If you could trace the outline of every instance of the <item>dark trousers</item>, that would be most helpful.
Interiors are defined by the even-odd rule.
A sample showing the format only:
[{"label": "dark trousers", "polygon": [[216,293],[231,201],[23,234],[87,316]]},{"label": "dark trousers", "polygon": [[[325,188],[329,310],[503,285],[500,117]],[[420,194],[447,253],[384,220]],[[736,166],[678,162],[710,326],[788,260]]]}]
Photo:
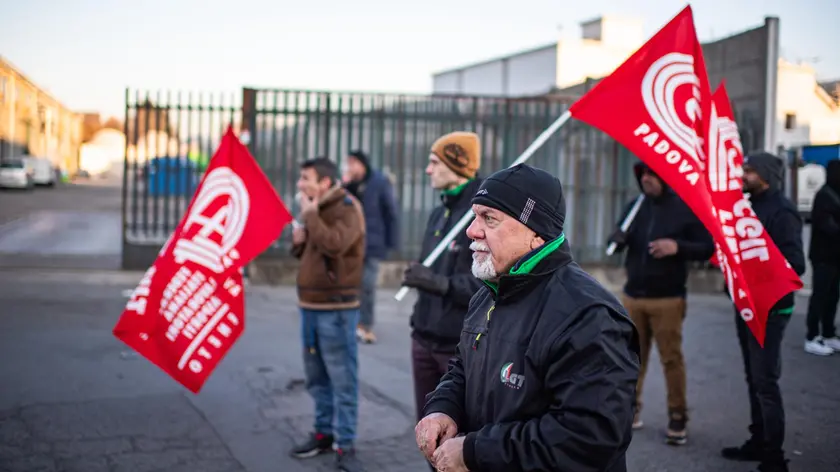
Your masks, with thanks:
[{"label": "dark trousers", "polygon": [[414,385],[415,399],[417,421],[421,421],[423,411],[426,401],[426,396],[430,393],[435,390],[442,376],[446,374],[450,358],[454,356],[456,352],[442,352],[425,345],[415,339],[412,339],[412,365]]},{"label": "dark trousers", "polygon": [[[412,337],[412,365],[416,411],[416,417],[418,422],[422,419],[423,411],[426,401],[426,396],[435,390],[442,376],[447,372],[448,368],[449,359],[454,356],[455,352],[441,352],[423,344]],[[429,463],[429,468],[433,471],[437,470]]]},{"label": "dark trousers", "polygon": [[361,297],[360,316],[359,324],[366,329],[371,329],[374,324],[374,315],[376,292],[379,270],[380,260],[376,258],[366,258],[364,262]]},{"label": "dark trousers", "polygon": [[780,314],[772,312],[768,315],[764,347],[760,346],[744,320],[736,313],[736,328],[744,363],[749,396],[752,423],[750,427],[754,437],[762,442],[769,459],[782,458],[785,429],[785,417],[782,397],[778,381],[781,374],[781,346],[785,329],[790,319],[790,314]]},{"label": "dark trousers", "polygon": [[840,267],[832,264],[818,263],[813,265],[812,288],[812,294],[809,301],[807,317],[807,340],[812,340],[816,337],[831,338],[836,336],[835,322],[838,303],[840,299]]}]

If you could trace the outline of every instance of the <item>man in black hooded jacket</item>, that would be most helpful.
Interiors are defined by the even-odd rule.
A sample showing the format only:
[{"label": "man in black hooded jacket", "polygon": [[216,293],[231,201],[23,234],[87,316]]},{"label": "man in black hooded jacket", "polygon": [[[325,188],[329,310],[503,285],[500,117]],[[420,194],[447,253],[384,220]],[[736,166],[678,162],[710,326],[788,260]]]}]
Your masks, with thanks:
[{"label": "man in black hooded jacket", "polygon": [[639,371],[638,340],[634,326],[617,299],[573,261],[563,230],[565,202],[560,181],[546,172],[523,164],[497,172],[484,181],[471,201],[476,218],[467,230],[473,252],[472,273],[485,283],[471,301],[458,346],[458,355],[451,360],[449,370],[426,402],[424,419],[415,427],[417,444],[438,470],[448,472],[589,471],[626,472],[625,453],[631,439],[635,387]]},{"label": "man in black hooded jacket", "polygon": [[[640,209],[626,233],[619,228],[609,241],[617,243],[617,251],[626,250],[625,264],[627,275],[622,301],[639,332],[641,351],[641,371],[637,388],[636,416],[634,420],[634,429],[641,428],[642,392],[650,353],[654,340],[657,345],[666,382],[668,423],[665,440],[673,446],[687,443],[687,426],[688,416],[686,372],[682,346],[683,323],[686,313],[687,281],[690,261],[707,261],[715,251],[713,239],[701,222],[673,190],[643,162],[634,166],[635,176],[644,196]],[[626,207],[624,214],[629,212],[632,203]]]},{"label": "man in black hooded jacket", "polygon": [[812,284],[812,294],[809,302],[807,318],[807,332],[804,351],[817,355],[829,355],[840,351],[840,340],[837,336],[835,324],[836,313],[840,296],[840,234],[840,160],[832,160],[827,165],[825,185],[816,193],[811,211],[812,222],[809,255],[813,267]]},{"label": "man in black hooded jacket", "polygon": [[[751,411],[750,439],[740,446],[723,448],[722,454],[727,460],[760,461],[759,472],[788,472],[783,450],[785,420],[782,396],[778,381],[781,374],[781,345],[785,329],[793,311],[795,294],[792,292],[777,302],[768,315],[763,349],[759,344],[740,315],[735,311],[736,329],[744,363]],[[745,156],[743,182],[744,192],[750,194],[751,207],[770,237],[797,275],[805,273],[806,265],[802,241],[802,219],[793,203],[781,192],[784,175],[784,162],[779,158],[764,151]]]}]

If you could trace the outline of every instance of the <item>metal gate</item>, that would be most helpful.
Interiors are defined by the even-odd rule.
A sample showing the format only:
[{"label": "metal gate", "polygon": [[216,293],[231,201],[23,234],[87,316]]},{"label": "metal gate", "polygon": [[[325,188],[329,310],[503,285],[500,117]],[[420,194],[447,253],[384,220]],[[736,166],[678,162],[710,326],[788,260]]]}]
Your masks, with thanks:
[{"label": "metal gate", "polygon": [[[206,165],[228,124],[251,133],[249,148],[285,203],[296,213],[294,194],[299,162],[315,156],[328,156],[342,165],[350,150],[361,149],[369,155],[373,166],[391,176],[402,213],[401,244],[393,259],[416,259],[429,212],[439,202],[437,193],[431,189],[424,171],[432,142],[439,136],[458,129],[477,132],[482,139],[482,176],[508,166],[548,125],[568,108],[573,99],[552,96],[520,99],[472,96],[448,96],[268,89],[245,89],[236,97],[178,94],[126,93],[126,160],[124,182],[124,267],[145,268],[153,259],[157,250],[177,224]],[[585,262],[604,262],[605,241],[625,203],[638,191],[630,170],[635,158],[603,133],[573,119],[542,146],[529,162],[554,174],[563,182],[567,200],[566,233],[578,260]],[[285,232],[265,255],[284,257],[290,232]]]}]

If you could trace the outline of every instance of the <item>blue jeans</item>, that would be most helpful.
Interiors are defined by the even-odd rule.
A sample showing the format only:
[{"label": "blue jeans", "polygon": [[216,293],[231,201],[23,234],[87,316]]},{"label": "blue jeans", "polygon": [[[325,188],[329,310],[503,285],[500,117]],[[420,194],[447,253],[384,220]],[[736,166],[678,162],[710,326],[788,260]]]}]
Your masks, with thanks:
[{"label": "blue jeans", "polygon": [[345,449],[352,449],[356,434],[358,413],[358,381],[357,346],[355,331],[359,316],[359,309],[328,311],[317,311],[301,308],[302,322],[302,334],[304,345],[304,367],[308,392],[315,402],[315,432],[334,436],[338,447]]},{"label": "blue jeans", "polygon": [[364,263],[361,297],[360,318],[359,323],[366,329],[372,328],[374,323],[374,314],[376,291],[376,286],[378,278],[380,260],[376,258],[367,258]]}]

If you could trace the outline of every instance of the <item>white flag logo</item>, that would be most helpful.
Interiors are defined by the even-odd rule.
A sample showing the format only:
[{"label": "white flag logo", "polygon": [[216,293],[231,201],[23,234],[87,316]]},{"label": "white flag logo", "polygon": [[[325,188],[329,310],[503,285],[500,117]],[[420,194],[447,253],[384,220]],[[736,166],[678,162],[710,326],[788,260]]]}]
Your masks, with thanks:
[{"label": "white flag logo", "polygon": [[[694,70],[694,56],[687,54],[674,52],[662,56],[650,66],[642,81],[642,96],[647,110],[653,120],[670,141],[695,161],[700,169],[704,169],[704,160],[701,142],[693,126],[701,119],[700,96],[699,79]],[[684,103],[677,103],[676,92],[682,86],[692,86],[691,93]],[[679,116],[678,107],[682,107],[690,122],[686,124]]]}]

